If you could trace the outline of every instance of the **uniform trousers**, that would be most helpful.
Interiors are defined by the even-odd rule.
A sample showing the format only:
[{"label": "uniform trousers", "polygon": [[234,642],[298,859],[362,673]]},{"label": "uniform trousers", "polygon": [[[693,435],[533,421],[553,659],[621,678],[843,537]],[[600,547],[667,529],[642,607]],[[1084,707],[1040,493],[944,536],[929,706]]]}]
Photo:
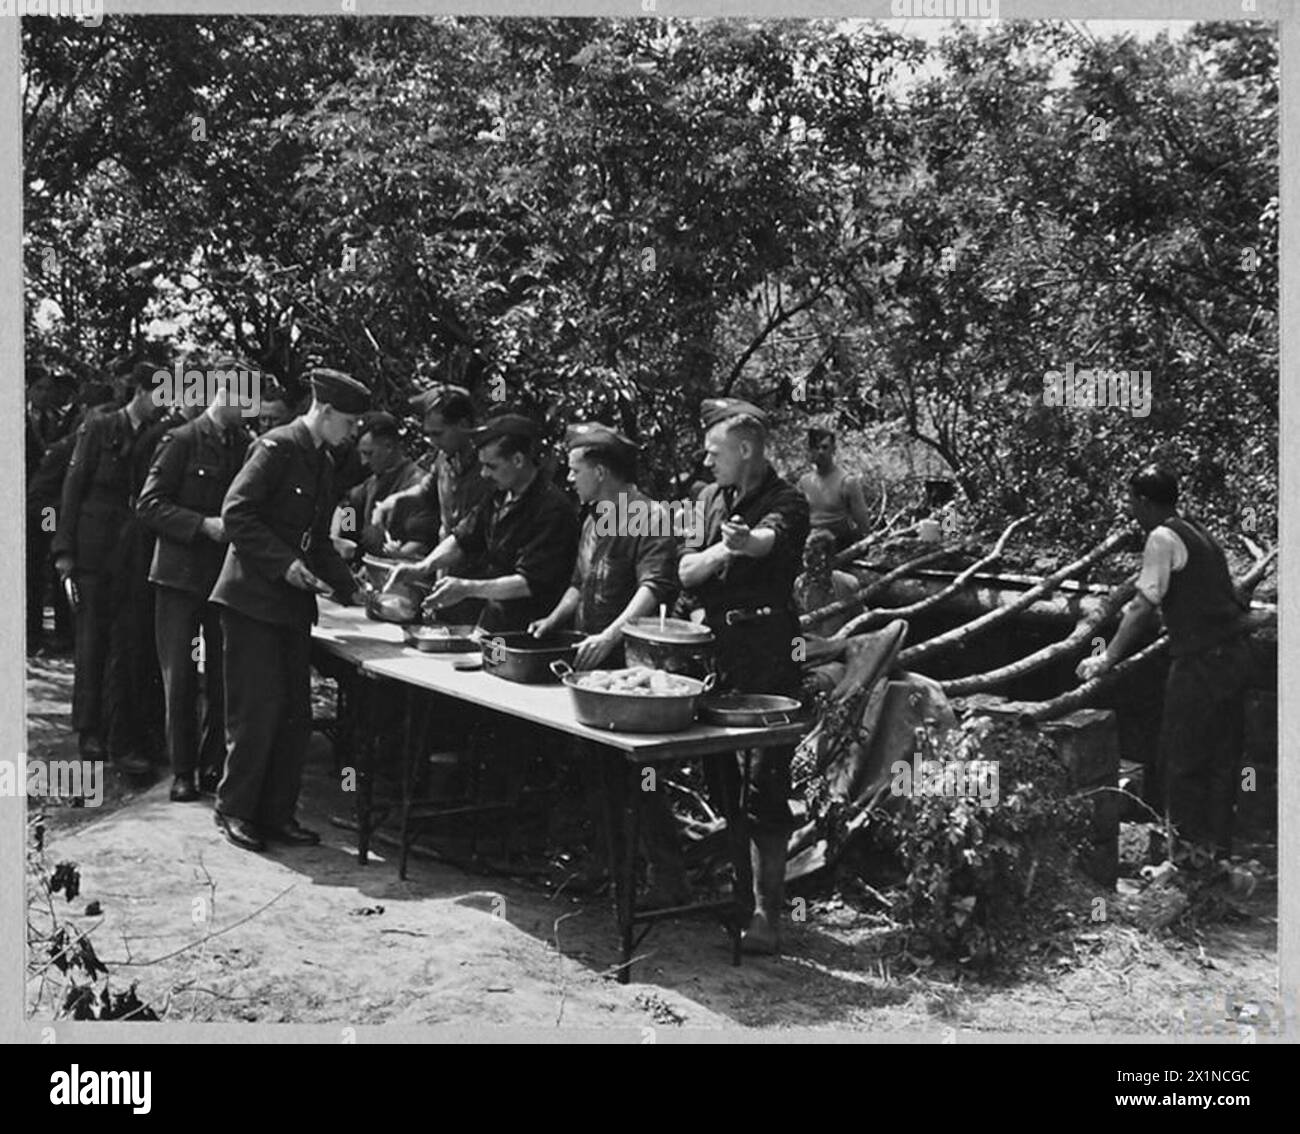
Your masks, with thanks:
[{"label": "uniform trousers", "polygon": [[[164,585],[156,585],[155,636],[165,693],[166,743],[174,775],[191,775],[199,769],[221,769],[225,755],[223,661],[223,643],[218,606],[209,603],[204,595]],[[197,667],[197,641],[201,627],[204,647],[203,704],[201,731],[197,707],[200,679]]]},{"label": "uniform trousers", "polygon": [[218,787],[216,809],[223,815],[270,828],[281,828],[294,819],[311,727],[310,672],[310,626],[284,625],[261,621],[224,606],[219,610],[224,646],[226,760],[223,777]]}]

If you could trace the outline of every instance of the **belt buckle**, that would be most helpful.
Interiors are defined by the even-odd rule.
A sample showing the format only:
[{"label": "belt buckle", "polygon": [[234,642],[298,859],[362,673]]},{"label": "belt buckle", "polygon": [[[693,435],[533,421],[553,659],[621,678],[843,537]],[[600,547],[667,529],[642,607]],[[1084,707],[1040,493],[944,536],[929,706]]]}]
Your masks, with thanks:
[{"label": "belt buckle", "polygon": [[745,612],[739,608],[727,611],[724,616],[724,622],[728,627],[733,626],[742,620]]}]

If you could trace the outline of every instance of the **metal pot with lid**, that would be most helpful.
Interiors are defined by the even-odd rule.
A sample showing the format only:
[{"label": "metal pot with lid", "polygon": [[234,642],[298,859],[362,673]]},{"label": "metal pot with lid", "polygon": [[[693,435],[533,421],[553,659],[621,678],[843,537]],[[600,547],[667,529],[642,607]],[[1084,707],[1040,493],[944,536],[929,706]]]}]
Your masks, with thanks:
[{"label": "metal pot with lid", "polygon": [[712,631],[706,626],[682,619],[649,617],[631,620],[623,630],[625,658],[628,666],[644,666],[701,680],[715,669],[716,640]]}]

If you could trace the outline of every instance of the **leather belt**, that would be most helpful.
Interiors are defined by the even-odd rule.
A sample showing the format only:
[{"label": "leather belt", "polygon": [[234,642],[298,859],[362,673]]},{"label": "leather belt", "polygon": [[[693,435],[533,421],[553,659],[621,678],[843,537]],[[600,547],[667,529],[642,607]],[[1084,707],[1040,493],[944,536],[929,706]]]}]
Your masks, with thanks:
[{"label": "leather belt", "polygon": [[755,621],[770,617],[779,612],[775,608],[768,606],[758,608],[736,608],[725,612],[724,623],[728,626],[733,626],[740,623]]}]

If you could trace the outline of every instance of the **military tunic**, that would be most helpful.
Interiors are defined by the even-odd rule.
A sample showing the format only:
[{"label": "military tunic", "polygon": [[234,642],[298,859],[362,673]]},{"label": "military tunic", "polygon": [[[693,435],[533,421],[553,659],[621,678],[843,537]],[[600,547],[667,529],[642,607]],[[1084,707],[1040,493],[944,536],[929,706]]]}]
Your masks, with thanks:
[{"label": "military tunic", "polygon": [[132,668],[123,654],[130,643],[119,641],[113,650],[114,631],[120,639],[140,612],[129,608],[133,542],[130,538],[135,485],[133,478],[137,450],[148,426],[134,427],[125,408],[89,414],[80,426],[64,480],[56,530],[51,549],[55,558],[66,555],[74,559],[73,577],[80,594],[80,606],[74,617],[74,684],[71,726],[80,733],[104,735],[111,756],[125,756],[139,738],[134,718],[142,706],[133,703],[129,683],[121,678]]},{"label": "military tunic", "polygon": [[289,424],[272,430],[253,443],[223,502],[222,517],[230,544],[211,599],[220,606],[225,645],[224,678],[226,697],[226,768],[217,792],[217,809],[222,815],[277,829],[293,821],[310,729],[310,628],[316,617],[316,596],[285,581],[285,571],[298,559],[348,602],[356,591],[356,583],[328,536],[335,499],[332,457],[324,446],[316,445],[304,418]]},{"label": "military tunic", "polygon": [[[208,600],[224,561],[227,546],[201,533],[203,520],[219,516],[224,496],[244,460],[251,438],[241,424],[232,425],[223,432],[206,413],[166,435],[159,443],[137,507],[137,516],[158,536],[149,576],[156,589],[155,641],[165,689],[167,746],[174,774],[191,775],[201,763],[205,770],[221,768],[225,756],[223,666],[223,645],[218,608]],[[194,645],[201,626],[203,636],[205,701],[200,735],[196,729],[195,704],[199,688]]]}]

